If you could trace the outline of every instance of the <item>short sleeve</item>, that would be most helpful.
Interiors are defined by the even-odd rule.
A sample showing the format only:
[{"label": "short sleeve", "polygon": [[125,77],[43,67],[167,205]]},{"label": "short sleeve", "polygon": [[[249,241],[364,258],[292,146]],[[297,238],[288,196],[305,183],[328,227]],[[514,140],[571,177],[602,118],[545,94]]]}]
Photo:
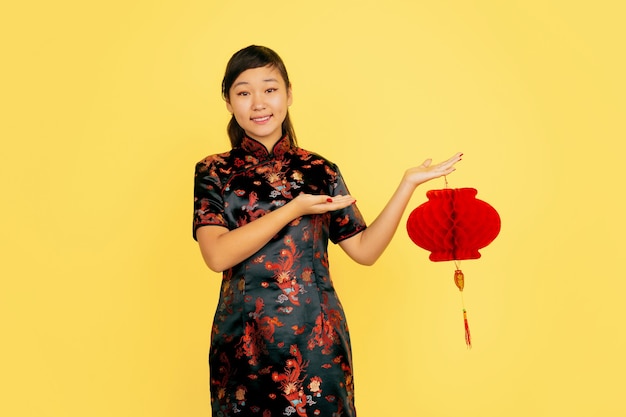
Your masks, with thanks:
[{"label": "short sleeve", "polygon": [[224,202],[219,178],[213,174],[206,162],[201,162],[196,165],[195,171],[194,188],[194,203],[193,226],[192,234],[194,239],[197,240],[196,232],[199,227],[207,225],[217,225],[227,227],[227,223],[224,214]]},{"label": "short sleeve", "polygon": [[[367,226],[365,220],[355,204],[353,204],[343,209],[331,212],[331,222],[329,226],[329,237],[332,242],[336,244],[363,231]],[[332,167],[334,172],[331,178],[331,188],[328,194],[332,196],[350,194],[343,178],[337,166]]]}]

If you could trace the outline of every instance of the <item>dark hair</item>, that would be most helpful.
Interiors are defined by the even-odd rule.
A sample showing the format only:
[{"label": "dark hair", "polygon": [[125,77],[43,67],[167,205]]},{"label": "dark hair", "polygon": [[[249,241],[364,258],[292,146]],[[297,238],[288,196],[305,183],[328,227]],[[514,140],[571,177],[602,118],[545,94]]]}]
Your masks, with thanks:
[{"label": "dark hair", "polygon": [[[272,50],[263,46],[251,45],[236,52],[230,59],[227,64],[224,77],[222,83],[222,97],[228,101],[230,89],[237,78],[240,74],[249,69],[270,66],[274,67],[278,69],[287,87],[291,86],[286,68],[282,60],[278,54]],[[233,114],[227,126],[227,130],[230,141],[233,148],[239,146],[246,132],[239,126]],[[292,145],[296,147],[297,143],[295,132],[289,116],[288,110],[282,125],[283,134],[287,134]]]}]

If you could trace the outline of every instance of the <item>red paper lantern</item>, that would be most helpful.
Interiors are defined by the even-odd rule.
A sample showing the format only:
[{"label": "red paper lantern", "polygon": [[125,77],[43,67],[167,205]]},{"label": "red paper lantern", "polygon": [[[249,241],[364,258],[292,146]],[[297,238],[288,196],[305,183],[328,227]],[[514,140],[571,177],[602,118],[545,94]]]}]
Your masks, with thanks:
[{"label": "red paper lantern", "polygon": [[407,222],[407,230],[410,237],[415,244],[431,252],[429,259],[433,261],[446,261],[455,260],[478,259],[481,255],[478,250],[483,248],[492,242],[499,233],[501,225],[500,217],[494,208],[485,202],[476,198],[477,190],[473,188],[463,188],[455,189],[447,188],[439,190],[429,190],[426,195],[430,200],[412,211]]},{"label": "red paper lantern", "polygon": [[[496,210],[485,202],[476,198],[477,190],[473,188],[460,188],[456,189],[446,188],[438,190],[430,190],[426,194],[429,200],[412,211],[407,221],[407,230],[410,238],[418,246],[431,252],[429,259],[436,262],[453,260],[457,265],[454,276],[455,283],[462,293],[464,286],[464,276],[458,265],[459,260],[476,259],[481,257],[479,250],[490,244],[498,236],[501,226],[501,220]],[[471,340],[465,307],[463,310],[467,346],[471,348]]]}]

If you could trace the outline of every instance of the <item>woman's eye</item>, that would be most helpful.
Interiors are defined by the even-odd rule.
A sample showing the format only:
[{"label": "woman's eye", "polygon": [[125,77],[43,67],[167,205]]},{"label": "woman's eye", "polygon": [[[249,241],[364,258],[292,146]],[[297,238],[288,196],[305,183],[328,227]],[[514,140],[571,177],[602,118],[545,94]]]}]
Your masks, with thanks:
[{"label": "woman's eye", "polygon": [[270,88],[265,91],[268,93],[269,93],[273,92],[277,90],[276,88]]},{"label": "woman's eye", "polygon": [[240,91],[242,92],[238,92],[237,95],[240,96],[247,96],[249,93],[245,91]]}]

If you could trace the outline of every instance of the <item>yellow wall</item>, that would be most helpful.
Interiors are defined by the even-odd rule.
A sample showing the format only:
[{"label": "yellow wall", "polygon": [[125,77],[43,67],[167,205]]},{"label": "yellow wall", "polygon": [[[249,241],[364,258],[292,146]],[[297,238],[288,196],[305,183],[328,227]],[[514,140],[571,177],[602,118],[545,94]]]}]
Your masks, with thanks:
[{"label": "yellow wall", "polygon": [[[623,13],[620,1],[359,1],[273,2],[152,0],[91,2],[62,0],[18,2],[2,6],[0,31],[2,46],[0,179],[2,186],[0,287],[1,359],[0,414],[4,416],[125,417],[205,416],[209,413],[206,360],[210,327],[220,276],[205,269],[191,234],[193,163],[208,154],[229,149],[224,129],[228,117],[218,90],[226,61],[234,51],[251,43],[269,45],[285,58],[294,86],[293,117],[302,147],[318,151],[339,164],[367,219],[373,220],[405,169],[430,156],[439,160],[461,150],[466,157],[449,180],[452,187],[471,186],[502,215],[502,232],[479,261],[465,261],[466,299],[475,349],[466,351],[463,341],[459,295],[452,281],[453,264],[428,262],[427,253],[412,244],[402,228],[383,258],[372,268],[357,266],[333,248],[332,268],[351,324],[356,372],[357,406],[361,417],[611,416],[626,415],[623,399],[626,343],[624,251],[624,116],[626,108]],[[441,179],[417,191],[411,209],[424,201],[426,189],[444,187]]]}]

